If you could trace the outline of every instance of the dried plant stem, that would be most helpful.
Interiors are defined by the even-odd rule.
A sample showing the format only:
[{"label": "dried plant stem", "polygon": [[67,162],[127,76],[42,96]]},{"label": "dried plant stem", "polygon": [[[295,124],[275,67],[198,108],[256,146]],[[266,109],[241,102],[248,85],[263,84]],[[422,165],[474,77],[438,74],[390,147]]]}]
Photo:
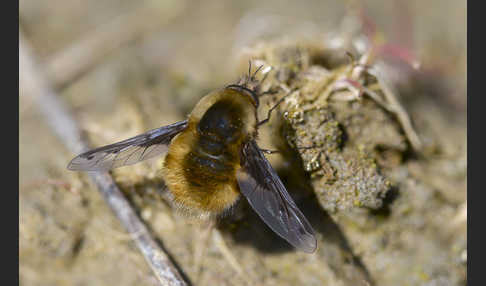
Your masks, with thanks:
[{"label": "dried plant stem", "polygon": [[[62,102],[60,101],[37,65],[28,43],[24,38],[21,31],[19,33],[19,83],[21,96],[29,96],[33,98],[35,104],[45,117],[49,126],[72,153],[79,153],[88,149],[88,144],[82,140],[80,130]],[[107,173],[100,173],[90,172],[89,175],[96,184],[105,201],[109,205],[128,232],[139,249],[142,253],[158,279],[161,285],[186,285],[186,283],[182,278],[175,266],[171,261],[168,255],[160,247],[151,236],[147,228],[138,217],[116,185],[111,176]]]},{"label": "dried plant stem", "polygon": [[[411,119],[406,111],[403,107],[398,100],[396,96],[396,91],[394,91],[392,86],[385,78],[377,69],[373,69],[369,71],[375,76],[386,100],[387,104],[381,102],[377,102],[384,107],[389,111],[395,114],[404,131],[404,132],[412,147],[416,152],[420,153],[422,149],[422,143],[418,135],[412,125]],[[366,90],[367,94],[375,100],[380,97],[370,90]]]},{"label": "dried plant stem", "polygon": [[221,234],[218,229],[213,229],[212,235],[215,243],[218,248],[223,256],[236,273],[241,277],[247,279],[247,282],[250,278],[249,276],[245,277],[245,274],[241,266],[226,244]]},{"label": "dried plant stem", "polygon": [[[54,89],[62,89],[95,67],[112,52],[160,28],[165,24],[169,22],[180,14],[184,2],[182,1],[172,5],[166,9],[155,9],[152,5],[146,4],[134,10],[120,16],[88,33],[77,41],[73,43],[67,48],[49,57],[46,61],[46,74]],[[163,19],[162,23],[159,19]]]}]

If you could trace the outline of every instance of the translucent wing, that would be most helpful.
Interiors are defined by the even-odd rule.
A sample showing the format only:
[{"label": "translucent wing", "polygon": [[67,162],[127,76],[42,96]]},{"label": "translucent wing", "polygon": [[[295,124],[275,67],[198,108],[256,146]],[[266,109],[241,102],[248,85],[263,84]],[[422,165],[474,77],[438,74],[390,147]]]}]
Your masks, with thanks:
[{"label": "translucent wing", "polygon": [[77,156],[67,165],[68,170],[87,171],[104,171],[121,166],[134,164],[143,160],[157,156],[167,151],[169,144],[173,137],[182,131],[187,127],[187,119],[170,125],[151,130],[147,132],[120,142],[104,146],[88,151]]},{"label": "translucent wing", "polygon": [[317,244],[313,229],[307,220],[295,204],[276,173],[272,167],[258,147],[255,141],[253,139],[243,146],[241,168],[237,173],[237,178],[240,190],[252,207],[266,224],[276,233],[298,249],[308,253],[314,252],[317,246]]}]

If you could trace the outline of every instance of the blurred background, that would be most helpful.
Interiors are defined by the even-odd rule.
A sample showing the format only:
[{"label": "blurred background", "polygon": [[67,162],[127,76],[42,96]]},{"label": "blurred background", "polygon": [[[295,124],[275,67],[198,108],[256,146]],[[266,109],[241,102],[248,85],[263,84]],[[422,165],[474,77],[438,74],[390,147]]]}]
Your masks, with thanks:
[{"label": "blurred background", "polygon": [[[400,98],[420,127],[421,114],[430,113],[426,119],[430,134],[441,138],[443,162],[435,166],[455,179],[452,188],[449,181],[434,181],[432,187],[457,223],[444,231],[444,239],[425,248],[423,256],[400,259],[400,245],[378,259],[353,259],[372,249],[352,249],[359,241],[350,242],[352,257],[342,263],[360,264],[366,278],[361,285],[465,285],[467,256],[465,215],[466,207],[466,59],[466,1],[219,1],[150,0],[146,1],[93,1],[20,0],[20,32],[29,44],[44,74],[71,112],[94,146],[109,144],[182,119],[205,93],[236,80],[244,71],[245,51],[254,44],[281,39],[308,39],[322,41],[347,34],[351,37],[367,35],[382,43],[391,43],[402,48],[408,58],[420,62],[420,71],[401,71],[416,84],[403,93],[421,99],[407,106],[407,97]],[[54,135],[46,124],[31,95],[24,94],[21,86],[19,101],[20,120],[19,125],[20,281],[22,285],[158,285],[149,268],[95,188],[85,175],[67,171],[65,166],[73,156]],[[224,258],[217,237],[210,243],[201,269],[193,269],[192,241],[199,231],[195,223],[173,214],[156,184],[145,182],[158,177],[159,159],[114,172],[114,177],[154,233],[194,285],[354,285],[341,264],[332,260],[336,254],[321,251],[311,256],[289,250],[264,251],[268,245],[255,245],[242,236],[223,235],[246,274],[239,276]],[[330,232],[345,228],[342,235],[346,237],[348,229],[327,217]],[[450,251],[438,260],[431,261],[428,256]],[[251,214],[246,223],[260,223]],[[267,232],[261,240],[273,236]],[[354,31],[356,24],[362,29],[358,32]],[[461,238],[449,236],[453,231]],[[431,198],[423,197],[424,205]]]}]

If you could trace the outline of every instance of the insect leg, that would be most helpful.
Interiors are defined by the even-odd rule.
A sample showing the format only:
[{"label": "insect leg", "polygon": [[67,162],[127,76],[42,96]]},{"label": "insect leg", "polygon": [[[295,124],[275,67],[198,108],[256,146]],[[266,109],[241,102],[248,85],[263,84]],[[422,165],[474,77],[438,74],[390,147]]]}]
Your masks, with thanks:
[{"label": "insect leg", "polygon": [[277,102],[272,108],[270,108],[267,114],[267,118],[259,122],[257,126],[260,126],[268,122],[270,119],[272,111],[277,108],[279,104],[280,104],[284,101],[286,97],[292,94],[296,89],[293,89],[285,95],[280,99]]},{"label": "insect leg", "polygon": [[270,88],[270,89],[267,90],[263,92],[258,96],[261,97],[265,95],[272,95],[277,93],[279,92],[275,89]]}]

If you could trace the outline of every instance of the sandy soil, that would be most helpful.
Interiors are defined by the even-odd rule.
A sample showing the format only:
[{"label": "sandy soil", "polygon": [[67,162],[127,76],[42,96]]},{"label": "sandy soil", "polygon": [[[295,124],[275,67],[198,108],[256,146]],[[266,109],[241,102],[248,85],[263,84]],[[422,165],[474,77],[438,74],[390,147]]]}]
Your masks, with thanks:
[{"label": "sandy soil", "polygon": [[[121,15],[129,15],[139,36],[108,53],[80,77],[63,83],[63,72],[46,69],[49,77],[94,146],[109,144],[184,118],[198,100],[209,91],[233,82],[246,71],[249,57],[274,67],[265,83],[268,88],[290,87],[298,91],[286,99],[269,125],[262,130],[261,147],[282,149],[282,155],[267,155],[297,203],[318,233],[318,251],[310,255],[296,251],[270,231],[242,199],[233,214],[220,220],[217,227],[209,236],[200,267],[196,267],[194,251],[206,229],[196,221],[173,212],[160,178],[161,158],[114,170],[114,178],[154,235],[167,250],[193,285],[466,285],[467,239],[466,162],[466,3],[461,1],[365,1],[366,12],[362,18],[355,16],[353,0],[346,5],[320,1],[200,1],[87,1],[21,0],[20,5],[20,26],[42,64],[47,67],[70,46],[91,35]],[[66,170],[66,165],[73,156],[51,132],[30,97],[20,90],[19,159],[19,227],[20,285],[158,285],[147,264],[86,175]],[[421,144],[418,151],[399,117],[358,88],[333,88],[339,79],[355,67],[345,52],[350,51],[357,61],[360,57],[360,37],[372,35],[376,46],[392,43],[416,55],[422,70],[415,71],[404,63],[397,64],[398,54],[381,54],[369,64],[388,63],[383,69],[393,84],[399,104],[410,118]],[[372,76],[366,74],[357,78],[363,87],[376,90],[383,99],[383,86]],[[285,92],[280,92],[262,103],[262,113]],[[236,258],[239,269],[228,260],[228,251]],[[80,64],[69,60],[63,65],[75,68]],[[295,146],[312,146],[317,148],[296,150]],[[365,29],[360,28],[360,20],[367,19]]]}]

